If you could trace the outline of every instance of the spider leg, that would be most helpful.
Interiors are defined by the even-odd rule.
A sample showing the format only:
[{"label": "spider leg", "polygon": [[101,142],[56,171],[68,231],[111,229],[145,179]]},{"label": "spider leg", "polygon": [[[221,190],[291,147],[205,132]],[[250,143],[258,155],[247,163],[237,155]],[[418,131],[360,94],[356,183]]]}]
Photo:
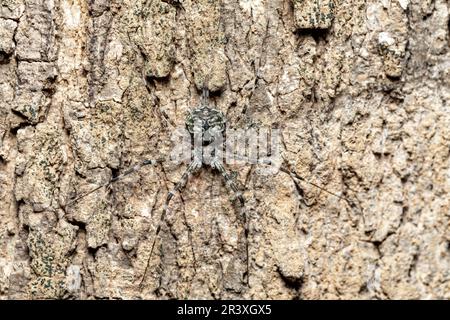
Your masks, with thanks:
[{"label": "spider leg", "polygon": [[[321,186],[305,179],[293,169],[285,162],[283,162],[280,167],[279,170],[289,175],[294,181],[298,180],[306,183],[311,185],[316,188],[337,198],[346,202],[350,205],[351,205],[350,201],[345,197],[332,192]],[[273,163],[269,160],[266,159],[259,162],[266,165],[273,165]]]},{"label": "spider leg", "polygon": [[[339,199],[344,201],[351,205],[350,201],[345,197],[332,192],[321,186],[305,179],[287,164],[284,160],[278,168],[282,172],[283,172],[289,175],[294,181],[298,180],[308,184],[338,198]],[[262,158],[257,160],[257,163],[260,164],[270,166],[277,165],[272,161],[268,159]],[[245,161],[250,161],[250,158],[234,155],[236,160]],[[357,192],[351,189],[349,189],[352,191]]]},{"label": "spider leg", "polygon": [[287,174],[294,180],[299,180],[306,183],[311,185],[319,189],[320,190],[325,192],[336,197],[341,200],[348,202],[348,201],[349,200],[344,197],[330,191],[320,186],[319,185],[304,179],[304,178],[300,176],[297,172],[288,168],[284,166],[283,166],[279,169],[283,172]]},{"label": "spider leg", "polygon": [[76,202],[101,188],[106,187],[115,182],[119,180],[120,180],[126,176],[139,170],[143,167],[147,165],[155,165],[163,161],[163,159],[149,160],[148,159],[142,161],[134,166],[126,170],[121,174],[117,176],[112,178],[107,182],[98,186],[95,188],[71,200],[67,202],[66,206],[68,206]]},{"label": "spider leg", "polygon": [[241,215],[243,218],[245,240],[246,260],[246,276],[247,274],[246,280],[248,285],[249,277],[249,247],[248,240],[249,228],[247,216],[245,209],[245,200],[241,192],[237,186],[233,178],[226,170],[221,161],[214,159],[211,163],[211,167],[217,169],[222,175],[224,179],[226,184],[235,194],[237,199],[239,199],[243,211]]},{"label": "spider leg", "polygon": [[186,184],[190,175],[196,171],[201,168],[202,163],[195,159],[189,164],[189,165],[178,182],[176,184],[174,188],[168,192],[159,221],[157,225],[154,238],[152,244],[149,256],[144,273],[141,281],[139,285],[142,288],[147,273],[151,258],[152,257],[156,242],[166,215],[168,208],[169,204],[175,193],[180,191]]},{"label": "spider leg", "polygon": [[246,203],[243,197],[242,193],[237,186],[236,183],[233,178],[226,170],[221,161],[214,160],[211,164],[211,166],[219,171],[224,179],[227,186],[234,192],[236,197],[240,202],[242,206]]}]

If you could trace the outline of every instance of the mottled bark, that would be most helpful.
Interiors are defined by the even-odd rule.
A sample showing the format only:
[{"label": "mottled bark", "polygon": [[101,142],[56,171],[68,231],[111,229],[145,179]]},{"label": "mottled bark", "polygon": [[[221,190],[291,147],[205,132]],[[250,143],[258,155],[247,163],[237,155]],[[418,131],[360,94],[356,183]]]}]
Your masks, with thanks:
[{"label": "mottled bark", "polygon": [[[449,1],[440,0],[271,0],[173,1],[151,0],[0,0],[0,299],[43,298],[168,298],[369,299],[450,298],[450,88]],[[187,167],[170,161],[147,167],[70,205],[67,201],[96,187],[143,159],[168,158],[173,148],[172,131],[183,126],[187,112],[199,104],[201,86],[206,83],[212,92],[211,104],[226,114],[230,128],[279,128],[283,134],[282,156],[304,179],[345,197],[345,201],[280,171],[272,175],[262,174],[259,165],[242,164],[228,165],[245,194],[244,208],[229,200],[232,195],[217,172],[207,168],[190,178],[186,189],[174,196],[150,261],[149,254],[166,195]],[[247,215],[248,231],[246,238],[242,214]],[[248,244],[249,275],[247,269],[246,240]],[[148,262],[148,273],[141,283]]]}]

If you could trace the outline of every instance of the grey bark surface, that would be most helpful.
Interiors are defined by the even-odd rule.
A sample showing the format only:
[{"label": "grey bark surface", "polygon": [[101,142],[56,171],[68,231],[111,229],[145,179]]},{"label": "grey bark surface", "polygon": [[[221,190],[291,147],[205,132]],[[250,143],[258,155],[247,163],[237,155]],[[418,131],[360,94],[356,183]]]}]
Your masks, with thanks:
[{"label": "grey bark surface", "polygon": [[[159,0],[0,0],[0,299],[76,298],[153,299],[179,298],[314,299],[373,299],[450,298],[450,96],[449,1],[440,0],[294,0],[163,1]],[[149,254],[167,193],[180,178],[187,165],[168,162],[145,168],[68,206],[69,200],[92,189],[144,159],[168,158],[173,147],[172,128],[183,127],[186,113],[199,104],[201,86],[207,81],[212,105],[226,114],[229,127],[246,129],[251,127],[292,128],[283,132],[282,156],[304,179],[345,197],[347,202],[280,171],[273,175],[260,174],[259,165],[244,164],[227,166],[235,175],[247,201],[243,209],[230,200],[231,195],[220,175],[207,167],[189,179],[187,187],[172,200],[151,260]],[[248,233],[246,238],[242,215],[247,215]],[[246,239],[248,243],[249,274],[247,270]]]}]

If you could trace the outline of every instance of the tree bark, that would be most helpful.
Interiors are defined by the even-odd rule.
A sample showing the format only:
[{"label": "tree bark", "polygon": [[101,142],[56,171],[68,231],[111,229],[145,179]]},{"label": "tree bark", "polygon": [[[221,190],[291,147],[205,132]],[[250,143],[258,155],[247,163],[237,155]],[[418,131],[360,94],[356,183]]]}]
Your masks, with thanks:
[{"label": "tree bark", "polygon": [[[450,90],[449,1],[440,0],[388,0],[384,1],[354,0],[225,0],[219,1],[163,0],[1,0],[0,5],[0,299],[72,298],[157,299],[177,298],[316,299],[373,299],[450,298],[450,161]],[[190,178],[185,188],[171,200],[159,234],[155,239],[166,195],[185,171],[187,165],[168,160],[174,147],[173,132],[183,127],[187,113],[198,105],[204,84],[211,91],[210,104],[225,114],[229,129],[269,128],[281,130],[281,157],[303,180],[281,171],[265,175],[260,164],[225,164],[233,174],[246,199],[244,206],[230,200],[233,195],[219,173],[206,166]],[[69,202],[143,160],[166,158],[165,162],[144,168],[75,202]],[[156,238],[155,252],[150,256],[151,245]]]}]

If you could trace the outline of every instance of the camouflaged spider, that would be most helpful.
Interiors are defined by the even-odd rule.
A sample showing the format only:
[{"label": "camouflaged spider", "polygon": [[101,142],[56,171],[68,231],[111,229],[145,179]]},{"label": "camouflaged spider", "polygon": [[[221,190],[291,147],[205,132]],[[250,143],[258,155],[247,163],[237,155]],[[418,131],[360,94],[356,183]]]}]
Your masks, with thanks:
[{"label": "camouflaged spider", "polygon": [[[245,203],[244,198],[233,178],[225,169],[221,155],[217,153],[217,149],[213,148],[211,153],[205,152],[205,148],[215,143],[221,145],[226,125],[226,118],[222,112],[209,106],[208,102],[209,96],[208,88],[204,87],[202,93],[201,105],[188,113],[185,122],[186,128],[193,139],[193,151],[192,160],[179,180],[172,189],[167,194],[160,219],[157,225],[148,260],[140,285],[144,282],[157,239],[163,223],[171,200],[177,192],[186,186],[189,177],[204,166],[208,166],[220,172],[225,181],[226,185],[235,193],[235,199],[238,199],[241,206],[244,207]],[[66,204],[69,205],[83,198],[101,188],[106,187],[128,175],[139,170],[144,166],[149,165],[155,165],[165,160],[163,159],[145,160],[134,166],[128,169],[121,174],[109,180],[107,183],[100,185],[92,190],[73,199]],[[299,180],[307,183],[325,192],[348,202],[346,198],[331,192],[316,184],[305,180],[292,169],[285,161],[278,169],[287,174],[295,181]],[[247,240],[248,233],[247,216],[243,212],[245,236]],[[246,240],[246,247],[247,255],[246,259],[247,265],[247,283],[249,268],[248,243]],[[259,164],[272,165],[271,161],[265,160],[258,160]]]},{"label": "camouflaged spider", "polygon": [[[160,219],[157,226],[148,261],[152,258],[155,245],[168,209],[169,204],[175,193],[185,187],[190,176],[206,165],[220,172],[225,181],[226,185],[235,193],[235,198],[239,200],[240,204],[244,206],[244,199],[242,194],[235,182],[232,176],[228,173],[223,164],[223,160],[217,152],[217,149],[212,149],[212,153],[205,156],[205,152],[204,147],[208,147],[214,143],[219,143],[224,134],[226,123],[226,118],[222,112],[209,106],[208,102],[209,96],[209,90],[205,87],[202,91],[202,97],[200,106],[191,111],[187,116],[185,122],[186,128],[193,139],[193,155],[190,163],[178,182],[175,185],[173,189],[168,192]],[[69,201],[67,205],[71,204],[83,198],[101,188],[106,187],[128,175],[139,170],[144,166],[149,165],[155,165],[160,162],[164,162],[164,158],[155,160],[145,160],[134,166],[128,169],[121,174],[111,179],[106,183],[101,185],[86,193]],[[142,284],[145,279],[149,263],[146,267],[141,283]],[[247,227],[245,221],[245,234],[247,237]],[[247,257],[247,268],[248,266],[248,255]]]}]

